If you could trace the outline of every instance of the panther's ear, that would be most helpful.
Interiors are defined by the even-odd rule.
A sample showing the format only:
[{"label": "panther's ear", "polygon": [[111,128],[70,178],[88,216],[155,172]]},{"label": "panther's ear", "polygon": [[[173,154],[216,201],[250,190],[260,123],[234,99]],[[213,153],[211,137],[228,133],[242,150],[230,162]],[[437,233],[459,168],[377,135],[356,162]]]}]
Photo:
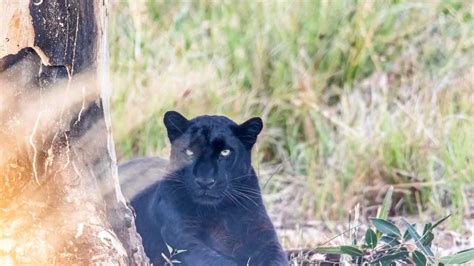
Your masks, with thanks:
[{"label": "panther's ear", "polygon": [[170,140],[172,142],[179,137],[185,132],[189,125],[189,121],[182,115],[179,113],[175,111],[169,111],[165,113],[164,118],[163,120],[168,133],[168,137]]},{"label": "panther's ear", "polygon": [[263,124],[261,118],[257,117],[255,117],[248,120],[235,128],[234,132],[236,135],[247,148],[251,149],[252,147],[255,143],[257,139],[258,134],[260,133],[263,127]]}]

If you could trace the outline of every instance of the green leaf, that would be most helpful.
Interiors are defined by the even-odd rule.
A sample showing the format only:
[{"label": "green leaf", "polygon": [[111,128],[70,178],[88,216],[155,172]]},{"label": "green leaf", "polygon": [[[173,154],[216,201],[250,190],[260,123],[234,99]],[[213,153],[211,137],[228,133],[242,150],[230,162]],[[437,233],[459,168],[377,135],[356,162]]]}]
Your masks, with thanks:
[{"label": "green leaf", "polygon": [[431,232],[429,232],[423,236],[421,240],[423,245],[429,247],[431,247],[432,242],[434,238],[434,234]]},{"label": "green leaf", "polygon": [[315,252],[323,254],[342,254],[341,248],[339,247],[319,247],[315,249]]},{"label": "green leaf", "polygon": [[414,240],[416,245],[420,250],[423,254],[427,256],[430,262],[432,262],[434,261],[430,258],[434,257],[434,255],[430,248],[426,246],[424,246],[421,240],[421,237],[416,230],[415,227],[410,224],[404,219],[402,217],[402,220],[407,228],[408,234],[410,234],[413,239]]},{"label": "green leaf", "polygon": [[409,254],[408,253],[407,251],[402,251],[398,252],[386,255],[370,263],[377,263],[381,262],[382,263],[389,262],[393,262],[399,260],[403,260],[407,258]]},{"label": "green leaf", "polygon": [[378,213],[377,216],[377,218],[382,219],[387,219],[388,217],[388,216],[392,202],[393,188],[393,186],[390,186],[384,198],[381,208]]},{"label": "green leaf", "polygon": [[176,254],[176,255],[187,251],[188,250],[175,250]]},{"label": "green leaf", "polygon": [[427,265],[427,261],[425,255],[424,255],[420,252],[415,250],[412,254],[413,261],[415,262],[416,266],[423,266]]},{"label": "green leaf", "polygon": [[173,248],[166,243],[165,243],[169,253],[171,255],[173,251]]},{"label": "green leaf", "polygon": [[377,230],[387,235],[392,235],[401,236],[401,233],[399,229],[391,222],[386,220],[375,218],[371,218],[372,223],[373,223]]},{"label": "green leaf", "polygon": [[355,246],[341,246],[341,250],[343,254],[351,255],[352,256],[362,256],[364,254],[362,250]]},{"label": "green leaf", "polygon": [[465,263],[474,259],[474,248],[469,249],[465,250],[464,250],[457,253],[453,255],[442,257],[439,260],[440,263],[447,264],[461,264]]},{"label": "green leaf", "polygon": [[354,246],[339,246],[337,247],[319,247],[315,249],[316,252],[324,254],[345,254],[353,256],[361,256],[363,255],[363,251],[361,251],[358,247]]},{"label": "green leaf", "polygon": [[435,223],[432,227],[433,230],[435,228],[442,223],[452,215],[453,214],[450,214],[445,217],[441,219],[436,222]]},{"label": "green leaf", "polygon": [[425,224],[422,235],[426,235],[430,230],[431,232],[432,226],[432,224],[430,223],[426,224]]},{"label": "green leaf", "polygon": [[[411,235],[409,234],[408,230],[406,230],[403,236],[403,240],[406,241],[410,240],[411,239],[412,239]],[[415,225],[417,224],[412,224],[413,227],[417,226]]]},{"label": "green leaf", "polygon": [[394,247],[399,246],[401,244],[397,237],[392,235],[385,235],[387,236],[383,236],[380,240],[388,244],[389,246]]},{"label": "green leaf", "polygon": [[375,233],[372,229],[369,228],[366,233],[365,236],[365,242],[368,247],[373,249],[374,248],[376,247],[377,243],[377,237]]}]

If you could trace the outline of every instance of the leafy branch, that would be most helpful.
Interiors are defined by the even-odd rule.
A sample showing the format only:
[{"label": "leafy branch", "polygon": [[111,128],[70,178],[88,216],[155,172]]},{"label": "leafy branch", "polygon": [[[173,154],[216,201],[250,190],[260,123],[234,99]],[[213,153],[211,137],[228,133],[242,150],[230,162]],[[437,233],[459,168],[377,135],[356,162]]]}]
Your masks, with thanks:
[{"label": "leafy branch", "polygon": [[449,218],[451,214],[433,223],[426,223],[421,234],[417,231],[415,224],[411,224],[402,217],[402,223],[405,230],[404,231],[389,220],[388,216],[391,204],[391,199],[393,192],[393,188],[390,188],[385,197],[382,205],[376,217],[370,219],[372,225],[366,231],[361,245],[346,245],[331,247],[319,247],[313,250],[322,254],[333,254],[350,255],[352,263],[375,265],[390,265],[393,263],[413,264],[419,266],[438,263],[443,264],[462,264],[474,259],[474,248],[467,249],[450,256],[436,257],[432,250],[432,245],[435,235],[433,230]]},{"label": "leafy branch", "polygon": [[167,255],[163,253],[161,253],[161,256],[164,258],[165,262],[164,266],[172,266],[176,264],[181,264],[181,261],[177,260],[175,257],[179,254],[187,251],[185,250],[173,249],[171,246],[166,243],[165,243],[167,247],[168,251],[169,254]]}]

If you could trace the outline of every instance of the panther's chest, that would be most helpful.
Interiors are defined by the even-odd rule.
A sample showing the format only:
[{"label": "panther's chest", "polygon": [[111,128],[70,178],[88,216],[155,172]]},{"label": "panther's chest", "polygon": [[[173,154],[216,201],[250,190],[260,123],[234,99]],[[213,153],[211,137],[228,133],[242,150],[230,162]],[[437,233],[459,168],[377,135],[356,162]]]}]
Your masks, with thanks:
[{"label": "panther's chest", "polygon": [[243,245],[243,241],[241,237],[242,236],[241,232],[243,228],[231,219],[218,219],[220,220],[208,222],[204,224],[201,233],[201,237],[204,243],[205,243],[211,248],[227,256],[234,257],[238,251]]}]

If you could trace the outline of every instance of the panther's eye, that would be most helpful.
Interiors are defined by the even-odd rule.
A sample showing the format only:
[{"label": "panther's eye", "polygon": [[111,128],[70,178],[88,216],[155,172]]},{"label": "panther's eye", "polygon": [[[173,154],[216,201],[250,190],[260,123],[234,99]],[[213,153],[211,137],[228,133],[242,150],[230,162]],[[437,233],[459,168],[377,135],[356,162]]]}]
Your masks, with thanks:
[{"label": "panther's eye", "polygon": [[221,151],[220,154],[222,157],[226,157],[230,155],[231,153],[232,152],[228,149],[225,149]]},{"label": "panther's eye", "polygon": [[191,149],[187,149],[186,148],[185,153],[188,157],[191,157],[195,154],[194,153]]}]

